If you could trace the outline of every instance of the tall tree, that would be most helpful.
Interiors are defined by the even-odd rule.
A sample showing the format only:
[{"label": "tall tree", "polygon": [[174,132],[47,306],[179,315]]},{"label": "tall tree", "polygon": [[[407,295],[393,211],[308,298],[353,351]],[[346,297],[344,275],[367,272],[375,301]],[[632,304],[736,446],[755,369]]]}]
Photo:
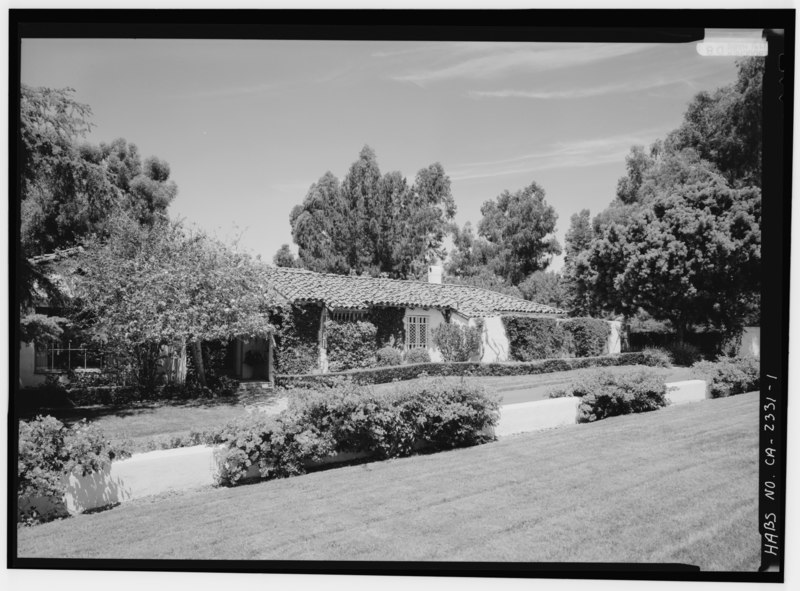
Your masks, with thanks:
[{"label": "tall tree", "polygon": [[277,267],[291,268],[296,267],[298,262],[293,253],[292,253],[288,244],[283,244],[273,257],[273,264]]},{"label": "tall tree", "polygon": [[554,271],[537,271],[532,274],[519,285],[519,289],[525,299],[533,301],[537,303],[550,306],[561,309],[566,307],[567,303],[567,295],[565,283],[562,275]]},{"label": "tall tree", "polygon": [[295,207],[290,218],[293,238],[299,249],[300,260],[303,266],[313,270],[344,274],[352,272],[376,275],[382,273],[401,278],[413,276],[432,259],[443,256],[442,242],[455,213],[455,205],[450,192],[450,182],[441,165],[437,163],[419,171],[411,187],[399,171],[381,175],[374,151],[365,145],[341,183],[330,171],[311,187],[303,203]]},{"label": "tall tree", "polygon": [[669,136],[668,140],[675,150],[691,148],[697,151],[700,157],[714,163],[725,176],[729,184],[736,187],[747,186],[761,187],[762,90],[765,60],[761,57],[750,57],[737,62],[737,79],[735,83],[718,89],[712,93],[702,92],[695,96],[686,111],[682,125]]},{"label": "tall tree", "polygon": [[537,183],[533,182],[525,188],[513,193],[506,191],[495,200],[485,202],[481,208],[482,218],[478,226],[479,234],[497,249],[495,257],[498,266],[499,274],[512,284],[516,285],[533,272],[545,269],[554,255],[561,254],[561,247],[553,235],[557,218],[554,208],[545,202],[545,192]]},{"label": "tall tree", "polygon": [[750,309],[753,293],[758,290],[760,267],[760,191],[755,188],[733,189],[721,180],[674,186],[656,196],[651,206],[636,213],[626,225],[612,224],[593,242],[588,258],[590,271],[594,276],[594,296],[607,308],[632,317],[641,308],[657,319],[670,321],[680,340],[695,325],[709,323],[734,334],[741,328],[742,320]]},{"label": "tall tree", "polygon": [[74,100],[71,89],[56,90],[45,88],[33,88],[23,85],[21,89],[20,137],[21,171],[21,246],[27,257],[74,245],[93,233],[104,234],[108,218],[119,210],[128,211],[139,223],[150,224],[157,218],[163,216],[177,192],[176,184],[169,179],[169,165],[155,158],[148,159],[143,166],[136,147],[122,139],[96,147],[80,140],[90,128],[91,108]]}]

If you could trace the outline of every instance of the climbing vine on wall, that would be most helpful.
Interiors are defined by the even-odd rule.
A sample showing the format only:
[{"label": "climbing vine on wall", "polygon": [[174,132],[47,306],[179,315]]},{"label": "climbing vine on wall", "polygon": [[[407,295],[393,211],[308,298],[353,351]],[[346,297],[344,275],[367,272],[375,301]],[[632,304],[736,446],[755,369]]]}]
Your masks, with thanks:
[{"label": "climbing vine on wall", "polygon": [[277,374],[301,374],[308,373],[316,369],[318,365],[318,335],[321,309],[319,305],[310,304],[308,305],[295,305],[275,310],[271,316],[271,321],[275,327],[275,368]]},{"label": "climbing vine on wall", "polygon": [[404,317],[405,309],[401,308],[381,308],[377,307],[371,309],[367,317],[369,321],[376,327],[376,345],[379,348],[389,345],[396,347],[401,347],[405,341],[405,334]]}]

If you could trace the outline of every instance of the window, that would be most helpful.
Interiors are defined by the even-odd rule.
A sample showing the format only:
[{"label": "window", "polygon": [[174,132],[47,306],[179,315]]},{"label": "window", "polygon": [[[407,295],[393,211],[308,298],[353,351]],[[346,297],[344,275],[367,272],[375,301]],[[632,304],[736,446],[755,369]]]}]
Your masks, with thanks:
[{"label": "window", "polygon": [[332,311],[329,316],[330,319],[337,322],[342,322],[361,321],[365,319],[367,312],[366,310],[350,310],[343,309]]},{"label": "window", "polygon": [[35,373],[41,373],[52,371],[65,371],[77,369],[98,369],[103,367],[102,356],[99,352],[80,345],[74,345],[70,342],[35,347]]},{"label": "window", "polygon": [[406,349],[423,348],[428,349],[428,316],[408,316],[406,319],[407,323],[406,334]]}]

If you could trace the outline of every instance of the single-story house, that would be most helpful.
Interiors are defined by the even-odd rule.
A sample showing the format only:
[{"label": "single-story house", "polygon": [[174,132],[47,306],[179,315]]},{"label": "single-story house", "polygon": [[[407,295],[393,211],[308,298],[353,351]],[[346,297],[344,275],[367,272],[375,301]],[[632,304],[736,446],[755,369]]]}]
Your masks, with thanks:
[{"label": "single-story house", "polygon": [[[327,372],[327,366],[324,328],[326,320],[344,321],[364,319],[373,308],[388,308],[403,309],[405,342],[398,344],[405,350],[423,348],[427,350],[432,361],[442,361],[441,354],[432,342],[431,332],[443,323],[448,322],[469,326],[482,325],[482,344],[480,357],[472,360],[486,362],[509,361],[509,342],[501,317],[506,316],[523,316],[562,319],[566,318],[566,311],[474,286],[442,283],[442,267],[434,265],[429,267],[427,282],[423,281],[328,274],[293,268],[274,268],[269,270],[268,275],[271,287],[290,304],[317,304],[321,308],[318,343],[320,352],[318,371]],[[620,353],[618,323],[611,323],[615,329],[609,338],[609,353]]]},{"label": "single-story house", "polygon": [[[319,317],[315,327],[315,344],[318,352],[315,372],[328,372],[325,326],[326,321],[354,321],[365,319],[372,310],[391,308],[402,314],[404,340],[393,344],[406,351],[413,349],[426,349],[432,361],[442,361],[441,354],[432,342],[432,331],[445,322],[482,327],[480,355],[473,361],[500,362],[509,360],[509,342],[502,320],[502,316],[524,316],[545,318],[566,319],[566,311],[478,287],[442,283],[442,267],[435,265],[429,267],[428,281],[404,280],[375,277],[337,275],[292,268],[265,268],[265,280],[282,305],[313,305],[319,307]],[[102,354],[82,347],[74,347],[69,343],[52,344],[39,349],[32,343],[20,343],[20,383],[24,386],[34,386],[44,382],[46,375],[71,370],[98,370],[102,364]],[[273,339],[256,339],[248,341],[236,339],[228,345],[227,354],[230,375],[244,381],[274,381],[273,354],[274,343]],[[608,353],[620,352],[619,323],[613,322],[608,344]],[[48,255],[34,262],[48,262],[53,258]],[[171,365],[180,364],[182,360],[172,358]],[[176,368],[165,368],[168,373]]]}]

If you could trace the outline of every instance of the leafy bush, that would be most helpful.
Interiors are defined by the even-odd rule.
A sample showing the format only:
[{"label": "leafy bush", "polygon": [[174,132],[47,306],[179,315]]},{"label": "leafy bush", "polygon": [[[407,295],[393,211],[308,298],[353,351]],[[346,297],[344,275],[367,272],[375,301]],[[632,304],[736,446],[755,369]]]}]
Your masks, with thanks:
[{"label": "leafy bush", "polygon": [[421,363],[390,367],[364,369],[338,373],[276,376],[275,384],[280,387],[314,387],[318,385],[332,385],[344,378],[349,379],[358,384],[378,384],[415,379],[424,374],[431,376],[509,376],[540,374],[595,367],[642,365],[654,367],[663,367],[663,359],[660,355],[644,352],[632,352],[599,357],[541,360],[528,362],[506,363],[455,362],[449,363]]},{"label": "leafy bush", "polygon": [[648,357],[651,361],[648,365],[668,368],[672,366],[672,358],[670,353],[665,349],[654,347],[643,349],[641,354]]},{"label": "leafy bush", "polygon": [[498,398],[488,396],[481,387],[462,382],[454,385],[434,379],[379,395],[364,387],[338,380],[329,388],[311,388],[294,390],[291,394],[289,410],[274,418],[252,415],[222,429],[214,439],[226,445],[218,454],[219,470],[215,480],[221,485],[235,485],[244,478],[251,466],[257,465],[259,473],[263,478],[279,478],[303,473],[308,463],[339,452],[365,453],[372,457],[385,458],[408,456],[421,446],[433,449],[447,449],[480,443],[490,438],[485,429],[497,423],[499,406]]},{"label": "leafy bush", "polygon": [[276,417],[269,417],[256,413],[252,413],[225,427],[216,434],[215,441],[226,445],[221,449],[215,451],[217,470],[214,481],[219,485],[233,486],[239,483],[245,478],[250,467],[257,464],[260,477],[268,479],[282,478],[305,473],[304,462],[311,460],[317,460],[333,452],[333,443],[329,435],[313,430],[308,429],[291,415],[280,415]]},{"label": "leafy bush", "polygon": [[413,348],[405,352],[404,356],[404,360],[406,364],[411,364],[430,363],[431,361],[430,355],[427,349],[423,348]]},{"label": "leafy bush", "polygon": [[[17,495],[19,500],[43,497],[59,503],[65,494],[64,476],[73,473],[84,476],[97,471],[116,458],[123,458],[130,454],[126,449],[106,439],[102,431],[84,420],[69,428],[52,416],[38,416],[32,421],[19,421],[18,479]],[[20,521],[35,522],[44,517],[36,514],[35,509],[31,508],[17,515]]]},{"label": "leafy bush", "polygon": [[377,364],[379,366],[391,366],[400,365],[402,362],[402,351],[394,347],[387,346],[380,349],[376,352]]},{"label": "leafy bush", "polygon": [[685,366],[690,366],[701,359],[701,353],[699,348],[689,343],[683,342],[677,342],[670,346],[669,349],[673,362],[678,365]]},{"label": "leafy bush", "polygon": [[563,323],[551,318],[537,318],[508,316],[501,318],[509,341],[511,358],[518,361],[530,361],[538,359],[558,358],[569,356],[573,346],[571,333],[564,329]]},{"label": "leafy bush", "polygon": [[693,373],[709,381],[709,391],[713,399],[760,390],[760,367],[759,360],[753,357],[720,357],[716,362],[702,361],[695,363],[692,367]]},{"label": "leafy bush", "polygon": [[615,374],[605,371],[597,371],[583,376],[566,387],[553,390],[549,395],[550,398],[569,396],[577,396],[582,398],[578,418],[578,422],[591,422],[613,416],[652,411],[667,405],[666,386],[662,378],[645,369],[621,374]]},{"label": "leafy bush", "polygon": [[586,357],[602,355],[608,353],[608,340],[611,330],[609,323],[602,319],[588,318],[572,318],[561,323],[562,328],[571,335],[571,354],[577,357]]},{"label": "leafy bush", "polygon": [[460,362],[469,361],[471,357],[480,353],[481,347],[481,330],[476,327],[471,327],[450,323],[443,323],[432,331],[432,340],[441,353],[445,362]]},{"label": "leafy bush", "polygon": [[360,321],[354,322],[346,322],[326,321],[325,326],[329,367],[330,371],[337,371],[374,366],[376,361],[376,339],[377,329],[372,323]]}]

